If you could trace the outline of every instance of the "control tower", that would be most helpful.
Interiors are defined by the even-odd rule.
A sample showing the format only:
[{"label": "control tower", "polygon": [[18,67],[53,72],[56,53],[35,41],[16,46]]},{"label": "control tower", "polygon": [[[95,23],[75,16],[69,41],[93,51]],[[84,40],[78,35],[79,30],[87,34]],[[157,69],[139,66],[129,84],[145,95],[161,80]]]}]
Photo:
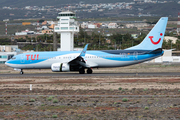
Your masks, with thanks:
[{"label": "control tower", "polygon": [[54,32],[61,33],[61,51],[73,51],[74,47],[74,34],[75,32],[79,32],[79,26],[77,21],[75,21],[76,16],[75,13],[68,11],[66,12],[60,12],[57,17],[58,21],[59,20],[57,25],[54,28]]}]

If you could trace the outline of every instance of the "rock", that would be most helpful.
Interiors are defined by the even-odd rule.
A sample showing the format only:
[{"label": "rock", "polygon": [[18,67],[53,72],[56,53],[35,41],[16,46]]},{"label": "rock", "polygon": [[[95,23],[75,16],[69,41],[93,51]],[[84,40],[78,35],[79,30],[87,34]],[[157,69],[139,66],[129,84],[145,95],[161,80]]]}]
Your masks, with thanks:
[{"label": "rock", "polygon": [[0,99],[0,102],[4,102],[4,99]]},{"label": "rock", "polygon": [[177,106],[177,104],[173,104],[173,106]]},{"label": "rock", "polygon": [[69,103],[66,105],[71,106],[73,106]]}]

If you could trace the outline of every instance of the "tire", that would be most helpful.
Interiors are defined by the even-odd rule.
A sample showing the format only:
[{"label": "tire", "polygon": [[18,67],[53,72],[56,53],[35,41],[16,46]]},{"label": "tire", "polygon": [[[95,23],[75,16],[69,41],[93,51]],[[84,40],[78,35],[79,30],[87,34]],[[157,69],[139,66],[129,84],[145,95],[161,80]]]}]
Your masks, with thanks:
[{"label": "tire", "polygon": [[90,69],[87,69],[87,74],[92,74],[93,70],[92,72],[92,69],[88,68]]},{"label": "tire", "polygon": [[85,70],[84,69],[80,69],[79,72],[79,74],[84,74],[85,72]]}]

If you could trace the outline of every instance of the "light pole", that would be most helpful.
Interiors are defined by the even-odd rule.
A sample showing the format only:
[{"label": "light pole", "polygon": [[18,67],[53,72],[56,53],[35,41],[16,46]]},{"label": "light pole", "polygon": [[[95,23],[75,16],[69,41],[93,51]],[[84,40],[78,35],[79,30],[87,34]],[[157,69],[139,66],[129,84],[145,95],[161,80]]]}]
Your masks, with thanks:
[{"label": "light pole", "polygon": [[100,31],[98,31],[99,33],[99,50],[100,48]]},{"label": "light pole", "polygon": [[132,41],[132,47],[133,45],[133,39]]},{"label": "light pole", "polygon": [[45,44],[47,41],[47,30],[46,33],[46,39]]},{"label": "light pole", "polygon": [[84,45],[86,40],[85,39],[86,36],[85,35],[85,29],[84,32]]}]

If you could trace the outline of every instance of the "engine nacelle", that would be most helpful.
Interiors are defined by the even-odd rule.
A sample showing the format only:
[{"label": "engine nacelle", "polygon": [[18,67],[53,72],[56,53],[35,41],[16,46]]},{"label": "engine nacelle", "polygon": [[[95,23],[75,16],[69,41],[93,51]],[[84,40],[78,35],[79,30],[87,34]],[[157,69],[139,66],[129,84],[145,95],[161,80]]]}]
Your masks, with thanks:
[{"label": "engine nacelle", "polygon": [[66,72],[70,71],[70,65],[67,63],[55,63],[51,65],[51,70],[54,72]]}]

